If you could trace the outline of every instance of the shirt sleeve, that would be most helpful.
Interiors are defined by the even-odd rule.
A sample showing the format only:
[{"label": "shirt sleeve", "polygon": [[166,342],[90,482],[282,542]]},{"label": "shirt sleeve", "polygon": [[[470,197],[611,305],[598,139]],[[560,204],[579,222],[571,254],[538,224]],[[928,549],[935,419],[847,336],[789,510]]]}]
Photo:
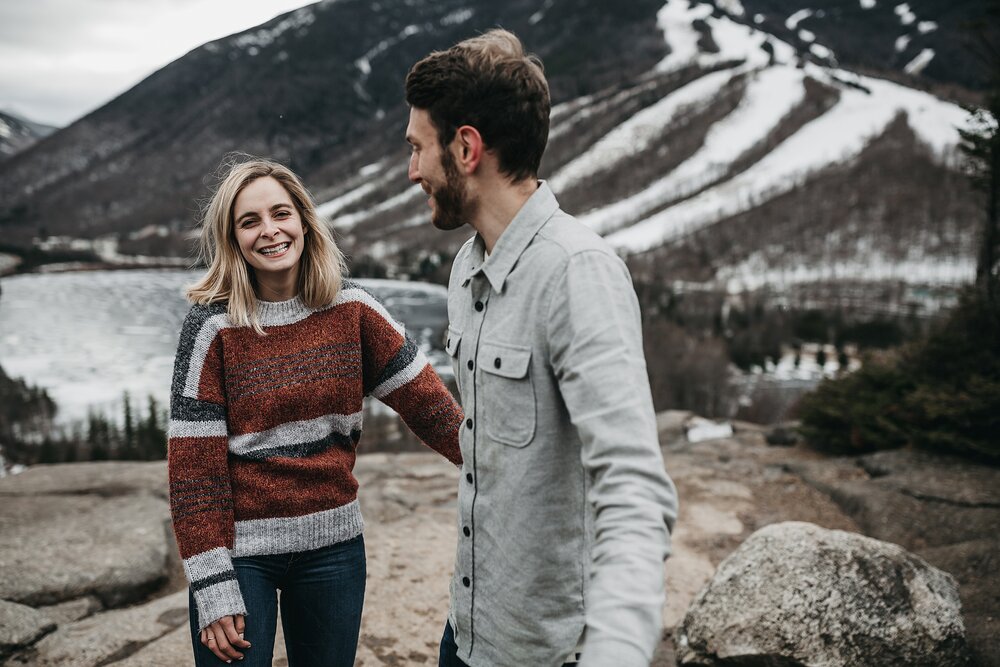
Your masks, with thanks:
[{"label": "shirt sleeve", "polygon": [[228,433],[225,403],[221,338],[217,335],[225,318],[224,311],[216,307],[194,306],[185,320],[180,336],[172,383],[168,440],[169,496],[173,527],[184,568],[197,605],[200,630],[224,616],[247,613],[231,559],[235,531],[232,496],[228,467]]},{"label": "shirt sleeve", "polygon": [[462,410],[414,340],[406,334],[403,325],[392,318],[382,305],[373,296],[371,304],[362,305],[361,328],[365,393],[379,399],[398,413],[409,428],[421,441],[456,465],[462,464],[458,435],[463,416]]},{"label": "shirt sleeve", "polygon": [[618,667],[648,666],[662,632],[662,607],[665,599],[664,562],[670,551],[670,535],[677,513],[676,489],[664,469],[643,353],[639,307],[626,266],[618,257],[595,249],[571,255],[551,292],[548,333],[550,358],[568,413],[581,438],[581,460],[588,477],[588,500],[595,509],[595,538],[591,555],[591,580],[587,595],[585,643],[580,667],[595,667],[614,664]]}]

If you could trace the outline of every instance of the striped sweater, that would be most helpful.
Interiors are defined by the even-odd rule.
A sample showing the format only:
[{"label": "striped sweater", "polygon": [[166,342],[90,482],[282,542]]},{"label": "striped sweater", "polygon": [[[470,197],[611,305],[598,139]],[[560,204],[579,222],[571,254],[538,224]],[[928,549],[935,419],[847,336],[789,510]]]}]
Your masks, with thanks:
[{"label": "striped sweater", "polygon": [[362,426],[362,398],[371,394],[396,410],[419,438],[454,463],[462,463],[457,437],[463,413],[415,343],[372,295],[347,280],[333,305],[311,310],[298,298],[283,302],[259,302],[259,313],[267,336],[230,323],[224,304],[192,307],[182,326],[172,382],[168,456],[170,505],[180,555],[198,607],[200,629],[227,615],[246,614],[231,557],[306,551],[354,538],[364,530],[357,499],[358,483],[352,473]]}]

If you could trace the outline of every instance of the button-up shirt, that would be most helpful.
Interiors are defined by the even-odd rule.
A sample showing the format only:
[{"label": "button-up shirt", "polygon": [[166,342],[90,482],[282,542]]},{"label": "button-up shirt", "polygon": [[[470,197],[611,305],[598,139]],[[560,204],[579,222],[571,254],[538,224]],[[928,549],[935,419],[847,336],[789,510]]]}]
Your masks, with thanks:
[{"label": "button-up shirt", "polygon": [[661,610],[664,599],[664,565],[677,508],[676,491],[663,466],[643,353],[639,308],[627,267],[599,236],[561,210],[549,187],[543,181],[504,231],[488,257],[480,235],[469,240],[455,258],[449,286],[447,351],[452,357],[466,419],[459,438],[464,461],[458,495],[458,545],[449,612],[460,658],[472,667],[561,665],[583,639],[581,666],[647,666],[661,634]]}]

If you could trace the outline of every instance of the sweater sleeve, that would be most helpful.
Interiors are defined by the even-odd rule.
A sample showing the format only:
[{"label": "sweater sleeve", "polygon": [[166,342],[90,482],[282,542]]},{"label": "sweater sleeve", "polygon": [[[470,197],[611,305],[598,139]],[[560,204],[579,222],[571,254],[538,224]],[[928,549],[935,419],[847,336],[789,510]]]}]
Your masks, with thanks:
[{"label": "sweater sleeve", "polygon": [[168,440],[169,495],[173,526],[183,565],[197,605],[200,630],[224,616],[246,613],[230,554],[234,541],[234,514],[228,466],[228,436],[220,331],[227,320],[223,306],[193,306],[184,322],[180,336],[172,383]]},{"label": "sweater sleeve", "polygon": [[462,464],[458,435],[463,418],[462,410],[414,340],[407,335],[402,324],[393,319],[381,304],[373,297],[362,307],[361,322],[361,339],[364,373],[364,392],[379,399],[397,412],[414,434],[430,447],[456,465]]}]

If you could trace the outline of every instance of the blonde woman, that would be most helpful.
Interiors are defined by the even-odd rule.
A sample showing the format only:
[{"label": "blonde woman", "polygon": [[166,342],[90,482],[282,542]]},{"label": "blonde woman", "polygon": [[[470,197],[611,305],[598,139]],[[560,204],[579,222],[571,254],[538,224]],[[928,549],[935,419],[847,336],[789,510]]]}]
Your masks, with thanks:
[{"label": "blonde woman", "polygon": [[196,665],[241,660],[244,665],[270,665],[279,609],[290,665],[354,665],[366,575],[362,519],[357,500],[358,483],[352,473],[362,426],[362,399],[369,394],[392,406],[424,442],[454,463],[462,463],[457,438],[463,414],[416,345],[371,294],[343,278],[345,260],[300,180],[286,166],[253,158],[231,167],[213,196],[203,220],[202,249],[209,270],[187,293],[193,304],[181,330],[173,377],[169,442],[170,502],[174,529],[190,588],[190,615]]}]

